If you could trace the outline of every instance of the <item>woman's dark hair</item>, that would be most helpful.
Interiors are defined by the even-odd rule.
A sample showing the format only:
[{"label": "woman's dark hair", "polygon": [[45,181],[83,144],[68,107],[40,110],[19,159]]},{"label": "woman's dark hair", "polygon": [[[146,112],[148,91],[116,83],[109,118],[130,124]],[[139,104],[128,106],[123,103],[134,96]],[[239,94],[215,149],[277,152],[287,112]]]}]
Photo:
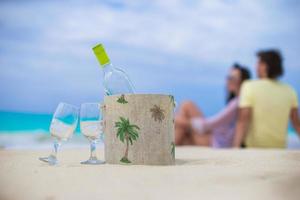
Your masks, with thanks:
[{"label": "woman's dark hair", "polygon": [[[246,80],[251,78],[251,74],[247,67],[241,65],[237,63],[234,63],[232,67],[232,69],[235,69],[240,71],[241,77],[241,83]],[[232,99],[236,97],[236,96],[237,95],[232,92],[228,92],[226,102],[229,103]]]},{"label": "woman's dark hair", "polygon": [[260,62],[262,62],[266,64],[267,66],[267,74],[268,78],[272,79],[276,79],[283,75],[284,71],[282,64],[282,57],[280,51],[276,50],[265,50],[257,52],[257,56],[260,60]]}]

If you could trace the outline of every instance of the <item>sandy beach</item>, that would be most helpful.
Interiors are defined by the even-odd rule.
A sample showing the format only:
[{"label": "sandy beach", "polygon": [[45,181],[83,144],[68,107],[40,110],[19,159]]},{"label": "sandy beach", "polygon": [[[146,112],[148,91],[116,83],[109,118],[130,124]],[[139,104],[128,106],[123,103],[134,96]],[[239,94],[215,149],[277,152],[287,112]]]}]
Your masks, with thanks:
[{"label": "sandy beach", "polygon": [[[195,147],[177,147],[176,152],[176,166],[132,166],[116,165],[84,166],[78,163],[88,157],[88,149],[66,149],[60,152],[59,158],[61,162],[58,166],[53,167],[41,162],[36,158],[49,154],[47,150],[0,150],[0,200],[34,200],[101,199],[190,199],[299,199],[300,193],[299,187],[300,183],[300,151],[290,150],[261,150],[257,149],[245,150],[217,150]],[[98,150],[99,157],[103,159],[103,148]]]}]

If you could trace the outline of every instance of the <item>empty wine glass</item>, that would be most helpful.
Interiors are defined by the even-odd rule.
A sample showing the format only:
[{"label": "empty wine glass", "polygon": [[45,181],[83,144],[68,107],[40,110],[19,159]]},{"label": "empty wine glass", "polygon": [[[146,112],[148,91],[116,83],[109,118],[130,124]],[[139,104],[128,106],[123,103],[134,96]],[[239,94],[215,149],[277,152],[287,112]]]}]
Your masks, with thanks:
[{"label": "empty wine glass", "polygon": [[90,144],[90,158],[87,160],[80,163],[83,164],[95,164],[93,165],[99,164],[103,164],[104,162],[105,161],[98,160],[96,156],[96,144],[100,138],[101,134],[103,133],[102,130],[102,120],[101,109],[100,104],[96,103],[85,103],[81,105],[80,114],[80,129],[83,135],[89,140]]},{"label": "empty wine glass", "polygon": [[78,122],[79,114],[79,109],[76,107],[72,105],[64,103],[60,103],[57,108],[53,116],[50,127],[50,131],[51,135],[54,139],[53,151],[52,152],[48,157],[40,157],[39,160],[49,163],[49,165],[56,165],[58,162],[57,158],[57,154],[58,150],[61,145],[62,141],[65,141],[72,137],[74,131],[76,128]]}]

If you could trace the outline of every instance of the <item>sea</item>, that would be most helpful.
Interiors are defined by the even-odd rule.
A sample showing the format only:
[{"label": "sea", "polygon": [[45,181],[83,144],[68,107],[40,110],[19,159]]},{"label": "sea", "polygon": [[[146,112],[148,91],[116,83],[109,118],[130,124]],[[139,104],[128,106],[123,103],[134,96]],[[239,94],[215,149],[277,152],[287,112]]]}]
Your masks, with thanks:
[{"label": "sea", "polygon": [[[0,148],[9,149],[34,149],[51,148],[52,142],[52,138],[50,137],[49,128],[52,118],[52,114],[27,113],[16,112],[0,111]],[[87,148],[88,142],[86,138],[81,134],[79,128],[77,128],[73,136],[70,140],[65,143],[66,148],[81,147]],[[287,145],[289,149],[300,149],[300,140],[294,129],[290,126],[288,129],[288,145]],[[103,147],[103,143],[101,140],[98,145]]]},{"label": "sea", "polygon": [[[48,149],[52,148],[53,141],[50,135],[49,129],[52,118],[52,114],[26,113],[16,112],[0,111],[0,149]],[[78,126],[72,138],[63,145],[65,148],[82,147],[88,148],[88,141],[80,132],[79,126]],[[103,143],[101,140],[98,145],[103,147]]]}]

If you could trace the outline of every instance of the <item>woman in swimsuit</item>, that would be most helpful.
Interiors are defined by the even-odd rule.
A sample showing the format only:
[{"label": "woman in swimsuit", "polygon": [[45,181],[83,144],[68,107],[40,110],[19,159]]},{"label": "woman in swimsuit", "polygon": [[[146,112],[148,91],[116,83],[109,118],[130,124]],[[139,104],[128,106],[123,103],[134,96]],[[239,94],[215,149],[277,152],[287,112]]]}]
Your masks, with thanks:
[{"label": "woman in swimsuit", "polygon": [[179,108],[175,118],[175,141],[176,145],[195,145],[210,146],[218,148],[222,148],[231,147],[233,140],[235,127],[237,119],[238,105],[240,87],[244,81],[250,78],[250,73],[248,69],[238,64],[234,64],[229,73],[227,77],[227,81],[226,85],[227,89],[227,103],[224,109],[215,115],[210,117],[205,117],[202,112],[193,102],[189,101],[183,102]]}]

